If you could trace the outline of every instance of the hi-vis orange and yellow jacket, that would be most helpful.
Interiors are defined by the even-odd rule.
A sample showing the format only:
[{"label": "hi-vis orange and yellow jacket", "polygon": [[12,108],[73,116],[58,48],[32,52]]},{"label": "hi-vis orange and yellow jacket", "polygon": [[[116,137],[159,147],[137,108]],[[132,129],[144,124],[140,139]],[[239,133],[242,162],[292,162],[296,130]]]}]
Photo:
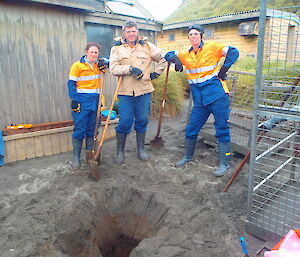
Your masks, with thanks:
[{"label": "hi-vis orange and yellow jacket", "polygon": [[[226,56],[223,66],[224,66],[229,68],[237,59],[239,55],[237,49],[214,42],[210,42],[204,43],[203,40],[199,46],[199,49],[196,54],[192,47],[188,51],[178,52],[173,51],[174,54],[177,55],[182,64],[185,66],[186,74],[189,83],[193,94],[194,102],[203,105],[207,105],[215,101],[225,93],[229,93],[228,87],[224,81],[217,77],[221,67],[221,58]],[[168,60],[171,55],[171,51],[164,57]]]},{"label": "hi-vis orange and yellow jacket", "polygon": [[92,68],[83,56],[81,59],[73,64],[70,69],[68,85],[69,93],[70,98],[80,103],[82,109],[86,109],[95,110],[97,109],[98,98],[100,90],[100,80],[102,72],[99,69],[97,63],[94,63]]}]

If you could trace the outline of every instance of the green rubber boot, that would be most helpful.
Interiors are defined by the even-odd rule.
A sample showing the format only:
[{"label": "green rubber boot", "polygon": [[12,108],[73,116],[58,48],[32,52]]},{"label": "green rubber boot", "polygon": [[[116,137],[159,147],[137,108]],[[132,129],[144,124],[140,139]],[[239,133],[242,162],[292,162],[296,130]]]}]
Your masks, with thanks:
[{"label": "green rubber boot", "polygon": [[224,175],[229,172],[229,167],[230,169],[229,162],[231,151],[230,153],[231,146],[230,142],[219,142],[218,145],[218,149],[220,161],[219,166],[217,170],[213,172],[216,177],[220,177]]},{"label": "green rubber boot", "polygon": [[145,133],[136,133],[137,147],[138,154],[138,158],[142,161],[147,161],[149,158],[148,154],[144,151],[145,137]]},{"label": "green rubber boot", "polygon": [[80,157],[81,153],[82,146],[83,140],[75,139],[77,138],[72,138],[73,150],[73,157],[72,166],[75,168],[79,168],[81,165]]},{"label": "green rubber boot", "polygon": [[196,143],[198,138],[194,139],[185,138],[185,154],[182,159],[175,164],[177,168],[178,167],[181,167],[185,165],[187,163],[192,160],[195,150]]}]

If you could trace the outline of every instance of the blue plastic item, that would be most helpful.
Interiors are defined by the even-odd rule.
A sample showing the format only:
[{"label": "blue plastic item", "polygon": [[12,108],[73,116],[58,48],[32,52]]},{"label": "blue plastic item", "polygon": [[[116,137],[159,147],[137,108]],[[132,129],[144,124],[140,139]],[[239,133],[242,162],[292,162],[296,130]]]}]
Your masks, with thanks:
[{"label": "blue plastic item", "polygon": [[2,130],[0,130],[0,166],[3,166],[4,164],[4,142],[2,134]]},{"label": "blue plastic item", "polygon": [[240,241],[244,254],[245,254],[244,257],[251,257],[249,254],[246,244],[245,238],[244,237],[240,237]]},{"label": "blue plastic item", "polygon": [[[110,120],[112,120],[116,119],[117,115],[116,111],[112,110],[111,117],[110,115]],[[110,110],[104,110],[106,111],[101,111],[101,116],[106,117],[108,117],[109,111]]]}]

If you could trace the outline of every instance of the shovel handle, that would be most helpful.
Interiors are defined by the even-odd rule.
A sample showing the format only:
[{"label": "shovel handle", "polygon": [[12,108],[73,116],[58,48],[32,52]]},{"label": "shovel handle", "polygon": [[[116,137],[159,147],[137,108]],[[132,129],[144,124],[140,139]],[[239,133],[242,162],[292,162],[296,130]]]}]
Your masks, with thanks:
[{"label": "shovel handle", "polygon": [[168,61],[166,72],[166,76],[164,85],[164,89],[162,101],[162,105],[161,105],[159,121],[158,126],[158,130],[156,136],[156,138],[159,137],[160,132],[161,128],[162,121],[163,119],[163,115],[166,99],[167,86],[169,74],[170,64]]},{"label": "shovel handle", "polygon": [[120,77],[118,81],[118,84],[114,94],[113,98],[109,111],[109,113],[106,120],[104,129],[96,152],[93,158],[95,161],[99,157],[103,144],[107,129],[109,124],[110,118],[114,104],[115,100],[117,97],[119,89],[122,79],[122,77]]},{"label": "shovel handle", "polygon": [[101,123],[101,116],[102,98],[104,83],[104,78],[105,80],[104,72],[102,78],[100,81],[100,89],[98,105],[96,120],[94,132],[93,143],[93,144],[92,150],[93,154],[96,148],[96,140],[99,127],[99,123]]}]

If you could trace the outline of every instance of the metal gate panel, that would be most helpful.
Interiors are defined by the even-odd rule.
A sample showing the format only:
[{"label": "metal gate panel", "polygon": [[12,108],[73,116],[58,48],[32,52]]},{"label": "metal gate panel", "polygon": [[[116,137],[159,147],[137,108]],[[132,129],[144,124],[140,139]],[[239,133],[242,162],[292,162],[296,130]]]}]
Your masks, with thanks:
[{"label": "metal gate panel", "polygon": [[300,6],[285,6],[276,10],[267,9],[267,0],[261,0],[259,42],[257,60],[257,67],[251,137],[251,153],[249,179],[248,212],[246,224],[247,231],[263,239],[268,240],[284,236],[291,229],[300,229],[300,105],[300,76],[300,18],[292,12],[299,10]]}]

